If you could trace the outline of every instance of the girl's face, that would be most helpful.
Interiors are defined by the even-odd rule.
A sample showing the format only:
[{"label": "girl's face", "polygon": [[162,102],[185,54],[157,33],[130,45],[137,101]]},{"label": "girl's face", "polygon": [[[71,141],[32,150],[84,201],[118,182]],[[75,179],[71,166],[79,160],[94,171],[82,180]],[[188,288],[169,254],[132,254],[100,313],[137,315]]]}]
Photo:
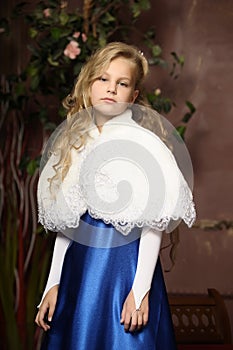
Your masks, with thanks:
[{"label": "girl's face", "polygon": [[[133,103],[137,97],[139,92],[138,90],[135,90],[135,65],[131,62],[125,58],[120,57],[113,60],[105,71],[101,74],[99,78],[94,81],[91,88],[91,100],[92,106],[96,106],[97,111],[100,107],[99,112],[106,110],[107,114],[111,114],[111,109],[113,112],[114,108],[119,111],[119,108],[116,108],[118,102],[121,106],[125,105],[126,107],[128,103]],[[105,105],[101,109],[101,105]],[[116,115],[120,113],[112,113]]]}]

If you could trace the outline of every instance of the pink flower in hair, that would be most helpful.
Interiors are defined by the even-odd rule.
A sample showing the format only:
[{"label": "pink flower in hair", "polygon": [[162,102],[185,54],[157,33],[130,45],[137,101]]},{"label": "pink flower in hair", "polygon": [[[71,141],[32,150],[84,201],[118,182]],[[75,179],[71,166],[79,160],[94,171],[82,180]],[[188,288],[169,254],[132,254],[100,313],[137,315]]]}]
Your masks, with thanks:
[{"label": "pink flower in hair", "polygon": [[51,9],[48,8],[44,9],[43,13],[45,17],[50,17],[51,15],[50,10]]},{"label": "pink flower in hair", "polygon": [[64,55],[70,58],[71,59],[75,59],[81,52],[81,50],[78,43],[76,41],[72,40],[66,47],[64,51]]}]

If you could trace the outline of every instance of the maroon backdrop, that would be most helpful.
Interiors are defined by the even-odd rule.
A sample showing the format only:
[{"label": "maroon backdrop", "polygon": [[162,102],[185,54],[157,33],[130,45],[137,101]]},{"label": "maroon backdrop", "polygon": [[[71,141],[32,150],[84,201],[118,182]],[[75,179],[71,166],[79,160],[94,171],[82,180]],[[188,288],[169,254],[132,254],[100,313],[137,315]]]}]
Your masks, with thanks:
[{"label": "maroon backdrop", "polygon": [[[199,219],[226,220],[233,220],[232,205],[233,171],[232,151],[233,153],[232,120],[233,101],[232,94],[233,48],[232,44],[233,22],[233,0],[181,0],[177,1],[165,0],[153,0],[152,9],[144,14],[139,26],[143,29],[151,25],[155,25],[157,36],[157,41],[162,47],[165,58],[169,59],[171,50],[185,56],[185,65],[182,74],[176,81],[172,81],[164,71],[152,68],[151,78],[148,82],[148,87],[161,89],[165,94],[170,96],[176,101],[177,107],[168,118],[175,124],[185,112],[184,100],[189,100],[193,102],[197,109],[195,116],[189,123],[186,140],[193,162],[195,181],[194,194]],[[189,230],[182,224],[181,231],[181,240],[178,250],[177,262],[173,270],[169,273],[165,274],[168,291],[174,293],[206,293],[207,287],[214,287],[224,296],[233,328],[233,275],[231,270],[232,264],[233,229],[217,231],[194,229]],[[12,68],[17,69],[24,61],[26,53],[22,51],[24,40],[25,29],[19,21],[18,27],[14,28],[15,36],[14,46],[5,40],[1,58],[1,72],[9,72]],[[13,0],[1,3],[1,12],[4,16],[18,1]],[[167,264],[166,257],[163,264]],[[77,2],[72,0],[71,5]]]}]

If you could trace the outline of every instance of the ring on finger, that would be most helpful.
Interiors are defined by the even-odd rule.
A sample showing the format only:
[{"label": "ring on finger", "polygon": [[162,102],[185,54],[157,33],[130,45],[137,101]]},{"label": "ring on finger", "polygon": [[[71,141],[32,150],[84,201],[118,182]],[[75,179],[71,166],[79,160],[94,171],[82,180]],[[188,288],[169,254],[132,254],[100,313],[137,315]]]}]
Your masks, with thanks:
[{"label": "ring on finger", "polygon": [[135,313],[140,311],[140,308],[136,309],[131,313],[131,319]]}]

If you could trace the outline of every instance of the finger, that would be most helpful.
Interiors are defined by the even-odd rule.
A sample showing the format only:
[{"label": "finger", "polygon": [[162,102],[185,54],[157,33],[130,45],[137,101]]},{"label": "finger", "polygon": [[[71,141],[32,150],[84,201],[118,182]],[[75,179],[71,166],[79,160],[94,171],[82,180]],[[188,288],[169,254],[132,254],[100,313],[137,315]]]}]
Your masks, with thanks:
[{"label": "finger", "polygon": [[55,305],[57,304],[54,303],[52,304],[50,304],[48,315],[48,321],[51,322],[52,321],[53,313],[54,315]]},{"label": "finger", "polygon": [[138,312],[136,311],[135,313],[134,311],[131,318],[131,322],[129,330],[131,332],[135,332],[137,330],[138,322]]},{"label": "finger", "polygon": [[50,329],[50,327],[46,321],[45,322],[45,318],[43,314],[40,314],[39,317],[39,325],[42,329],[43,328],[44,331],[48,331],[46,330]]},{"label": "finger", "polygon": [[120,322],[123,323],[124,323],[125,319],[126,307],[124,302],[123,308],[121,313],[121,317]]},{"label": "finger", "polygon": [[38,317],[39,312],[37,312],[37,314],[35,318],[35,322],[39,327],[38,319],[39,315]]},{"label": "finger", "polygon": [[143,327],[144,326],[146,326],[148,322],[149,314],[148,312],[144,312],[142,318]]},{"label": "finger", "polygon": [[131,317],[131,312],[127,311],[125,314],[124,327],[124,329],[127,333],[130,329],[131,325],[131,320],[132,322]]},{"label": "finger", "polygon": [[40,320],[40,311],[38,311],[35,319],[35,323],[40,327],[41,327]]},{"label": "finger", "polygon": [[137,326],[137,330],[140,331],[142,329],[143,325],[143,316],[141,312],[138,312]]},{"label": "finger", "polygon": [[45,321],[45,316],[48,310],[48,305],[42,305],[40,308],[40,309],[38,313],[38,325],[44,329],[46,331],[50,328],[49,326]]}]

